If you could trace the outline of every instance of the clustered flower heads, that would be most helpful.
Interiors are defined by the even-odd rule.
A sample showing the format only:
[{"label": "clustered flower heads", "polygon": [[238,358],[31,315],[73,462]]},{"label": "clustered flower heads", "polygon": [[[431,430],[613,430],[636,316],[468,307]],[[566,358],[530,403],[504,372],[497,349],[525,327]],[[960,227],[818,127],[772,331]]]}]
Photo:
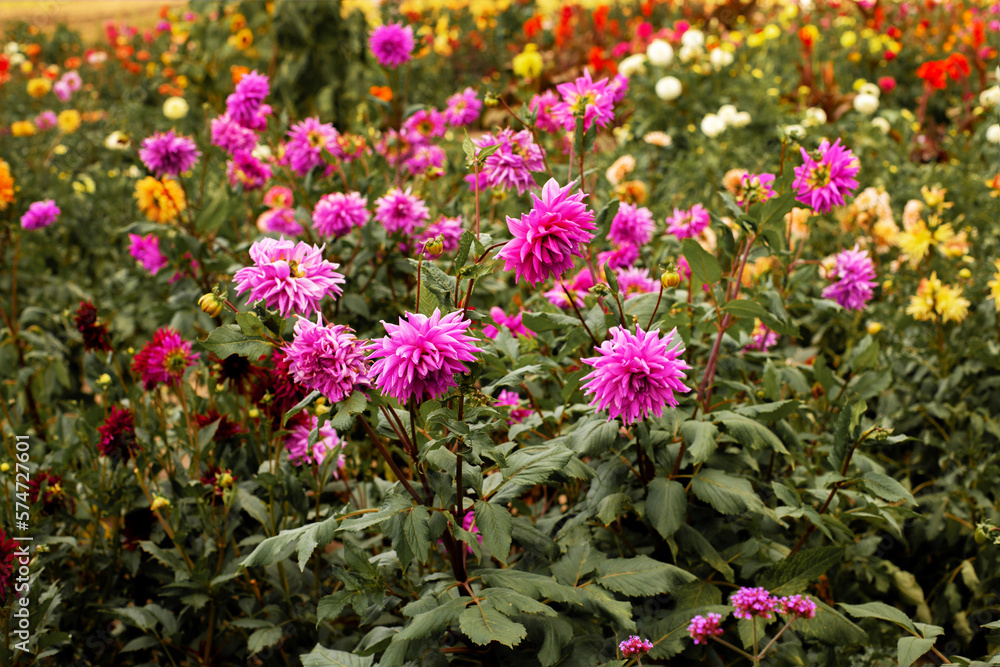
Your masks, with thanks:
[{"label": "clustered flower heads", "polygon": [[475,344],[477,339],[465,333],[471,324],[459,310],[442,316],[438,308],[429,317],[418,313],[406,313],[397,325],[381,322],[389,335],[372,342],[370,358],[376,359],[370,371],[377,388],[402,403],[439,398],[456,385],[454,374],[469,372],[464,362],[474,361],[478,350]]},{"label": "clustered flower heads", "polygon": [[627,425],[651,415],[662,416],[664,406],[676,407],[678,402],[674,392],[685,393],[691,389],[683,384],[684,371],[692,368],[682,358],[685,349],[681,340],[675,340],[677,333],[676,327],[661,339],[659,330],[644,331],[637,325],[635,334],[615,326],[609,330],[611,337],[595,349],[599,356],[580,359],[595,369],[582,378],[584,394],[592,397],[591,405],[609,412],[609,420],[621,417]]},{"label": "clustered flower heads", "polygon": [[694,644],[698,644],[707,643],[708,638],[712,636],[721,636],[724,631],[719,627],[722,619],[721,613],[708,613],[707,616],[697,615],[692,618],[687,630],[688,634],[693,640]]},{"label": "clustered flower heads", "polygon": [[834,268],[830,273],[828,277],[838,280],[824,289],[822,294],[824,298],[832,299],[844,308],[850,310],[863,310],[873,295],[873,288],[877,285],[873,280],[876,274],[873,262],[868,256],[868,250],[860,251],[857,245],[852,249],[847,249],[836,255]]},{"label": "clustered flower heads", "polygon": [[345,280],[344,276],[335,270],[340,266],[322,258],[323,247],[282,239],[261,238],[251,246],[249,253],[256,265],[240,269],[234,276],[239,295],[249,290],[251,303],[263,299],[269,307],[276,307],[285,318],[294,312],[307,316],[318,310],[318,304],[326,296],[340,297]]},{"label": "clustered flower heads", "polygon": [[[814,618],[817,610],[817,604],[806,596],[799,594],[782,597],[773,596],[769,591],[761,587],[742,587],[730,597],[730,604],[735,607],[734,616],[740,619],[751,620],[755,618],[772,619],[774,612],[785,615],[789,624],[796,620]],[[687,630],[695,645],[707,643],[708,639],[723,635],[720,625],[723,618],[720,613],[709,613],[704,616],[699,614],[692,618]]]},{"label": "clustered flower heads", "polygon": [[365,354],[366,344],[357,340],[352,329],[346,326],[330,324],[323,326],[319,317],[315,323],[300,316],[294,327],[295,338],[285,351],[290,361],[289,370],[295,381],[310,389],[319,391],[332,402],[338,402],[350,396],[355,389],[366,389],[371,386]]},{"label": "clustered flower heads", "polygon": [[651,651],[654,647],[653,643],[648,640],[640,638],[639,636],[633,635],[619,644],[619,649],[625,658],[640,657]]},{"label": "clustered flower heads", "polygon": [[815,153],[810,154],[804,148],[800,149],[803,160],[803,164],[795,168],[795,179],[793,186],[797,191],[797,200],[820,213],[827,213],[836,205],[844,205],[846,196],[859,185],[855,177],[860,169],[859,161],[848,148],[841,145],[839,137],[832,145],[824,138]]}]

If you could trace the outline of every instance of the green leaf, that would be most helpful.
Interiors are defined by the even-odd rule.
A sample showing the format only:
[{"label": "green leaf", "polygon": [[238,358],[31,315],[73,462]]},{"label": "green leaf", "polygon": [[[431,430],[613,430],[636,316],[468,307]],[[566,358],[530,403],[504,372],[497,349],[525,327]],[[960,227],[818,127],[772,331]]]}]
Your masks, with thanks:
[{"label": "green leaf", "polygon": [[303,667],[370,667],[373,663],[373,655],[364,657],[341,651],[327,649],[318,644],[309,654],[300,654],[300,659]]},{"label": "green leaf", "polygon": [[606,263],[605,268],[605,277],[608,282],[608,284],[614,294],[620,293],[620,287],[614,270],[609,263]]},{"label": "green leaf", "polygon": [[861,481],[868,492],[880,498],[889,502],[897,502],[901,500],[906,500],[911,503],[915,502],[912,494],[908,491],[896,480],[884,474],[870,471],[862,474]]},{"label": "green leaf", "polygon": [[610,230],[610,224],[617,215],[620,205],[620,200],[616,198],[611,198],[601,209],[598,213],[595,219],[595,226],[599,237],[606,236],[606,232],[600,234],[606,224]]},{"label": "green leaf", "polygon": [[593,580],[606,589],[632,597],[648,597],[652,595],[671,592],[684,583],[694,580],[694,575],[678,567],[657,561],[643,555],[630,558],[609,559],[600,563],[597,568],[597,577]]},{"label": "green leaf", "polygon": [[463,609],[472,601],[468,598],[450,598],[433,609],[414,615],[409,624],[405,627],[393,638],[392,643],[403,642],[430,637],[441,633],[450,625],[458,619]]},{"label": "green leaf", "polygon": [[314,390],[296,404],[282,416],[281,426],[284,427],[286,424],[288,419],[300,412],[318,398],[322,394],[318,390]]},{"label": "green leaf", "polygon": [[151,648],[155,646],[159,646],[159,641],[154,637],[146,635],[136,638],[130,641],[119,652],[124,653]]},{"label": "green leaf", "polygon": [[334,621],[340,617],[345,607],[351,602],[351,598],[363,594],[359,591],[342,589],[330,595],[327,595],[320,599],[317,612],[317,628],[322,621],[329,619]]},{"label": "green leaf", "polygon": [[204,349],[215,354],[223,359],[233,354],[237,354],[254,361],[265,355],[270,355],[273,347],[270,343],[261,338],[248,336],[243,333],[239,325],[235,324],[225,324],[212,331],[205,340],[199,341],[200,346]]},{"label": "green leaf", "polygon": [[834,443],[828,460],[834,471],[841,472],[846,458],[851,446],[855,443],[860,436],[860,425],[861,417],[867,408],[865,401],[856,401],[849,410],[842,407],[838,418],[834,436]]},{"label": "green leaf", "polygon": [[537,364],[522,367],[508,373],[501,378],[484,387],[482,392],[490,396],[495,389],[506,386],[519,386],[524,380],[527,375],[539,373],[544,370],[544,366]]},{"label": "green leaf", "polygon": [[740,318],[758,319],[771,330],[783,335],[790,335],[794,333],[794,328],[777,318],[756,301],[746,298],[727,302],[722,306],[722,310]]},{"label": "green leaf", "polygon": [[683,550],[693,551],[699,555],[704,562],[723,575],[727,581],[733,582],[734,572],[726,560],[722,557],[711,543],[698,530],[686,524],[680,527],[675,537],[678,544]]},{"label": "green leaf", "polygon": [[526,628],[519,623],[510,620],[498,611],[488,602],[484,600],[467,607],[459,616],[459,626],[462,632],[476,644],[484,646],[495,641],[511,648],[517,645],[526,635]]},{"label": "green leaf", "polygon": [[842,561],[844,549],[840,546],[829,546],[812,549],[803,550],[772,566],[759,575],[757,583],[771,591],[777,597],[802,593],[809,584],[832,567]]},{"label": "green leaf", "polygon": [[493,607],[508,617],[519,613],[538,614],[549,616],[557,616],[556,612],[548,606],[518,592],[505,588],[489,588],[482,592],[482,597],[488,600]]},{"label": "green leaf", "polygon": [[265,326],[256,313],[250,311],[237,313],[235,317],[237,323],[244,334],[251,337],[266,338],[271,337],[271,333]]},{"label": "green leaf", "polygon": [[459,268],[463,267],[467,262],[469,251],[472,245],[475,236],[469,230],[464,230],[460,239],[455,261],[455,266]]},{"label": "green leaf", "polygon": [[766,447],[776,452],[784,454],[789,453],[779,438],[766,426],[748,417],[729,411],[721,411],[712,415],[718,423],[722,425],[730,436],[752,451],[756,451]]},{"label": "green leaf", "polygon": [[601,562],[607,559],[604,553],[592,547],[589,542],[585,541],[576,544],[570,548],[566,554],[551,566],[551,570],[556,579],[562,583],[571,586],[577,586],[583,577],[594,571]]},{"label": "green leaf", "polygon": [[237,499],[241,508],[245,511],[253,518],[266,527],[270,526],[270,515],[266,506],[262,501],[251,493],[249,489],[242,485],[237,487]]},{"label": "green leaf", "polygon": [[619,492],[610,494],[601,499],[597,508],[597,518],[606,526],[608,526],[619,518],[627,513],[632,506],[631,495]]},{"label": "green leaf", "polygon": [[760,421],[773,422],[778,421],[796,412],[800,405],[799,401],[792,399],[787,399],[778,401],[755,405],[743,405],[733,409],[737,413]]},{"label": "green leaf", "polygon": [[281,639],[283,635],[283,631],[281,627],[271,627],[257,630],[250,635],[247,644],[247,649],[248,655],[254,655],[267,647],[277,644]]},{"label": "green leaf", "polygon": [[797,634],[803,637],[820,641],[835,646],[845,646],[869,641],[865,631],[849,620],[839,612],[817,599],[810,596],[811,600],[818,606],[815,617],[806,621],[797,622],[794,629]]},{"label": "green leaf", "polygon": [[682,253],[691,268],[692,274],[699,282],[710,285],[718,282],[722,275],[721,268],[716,258],[702,247],[696,240],[688,238],[682,241]]},{"label": "green leaf", "polygon": [[495,502],[507,502],[520,495],[527,488],[548,482],[554,474],[563,470],[573,457],[573,453],[563,447],[546,446],[548,447],[533,447],[517,450],[507,458],[507,465],[501,469],[504,478],[493,496]]},{"label": "green leaf", "polygon": [[900,626],[914,634],[917,634],[916,629],[909,617],[903,612],[896,608],[881,602],[871,602],[863,604],[855,605],[843,603],[838,604],[850,615],[861,618],[875,618],[892,622]]},{"label": "green leaf", "polygon": [[480,535],[482,535],[484,544],[493,556],[504,562],[510,551],[513,527],[513,519],[505,507],[495,504],[478,500],[474,504],[475,519]]},{"label": "green leaf", "polygon": [[665,539],[669,539],[684,523],[687,510],[687,500],[683,485],[676,481],[660,477],[652,480],[649,485],[645,509],[645,514],[655,530]]},{"label": "green leaf", "polygon": [[694,420],[687,420],[680,425],[680,434],[687,443],[687,451],[692,457],[696,465],[706,462],[716,450],[718,430],[713,423]]},{"label": "green leaf", "polygon": [[710,505],[720,513],[732,515],[750,511],[756,513],[765,513],[765,509],[761,500],[756,494],[748,480],[732,476],[720,470],[702,468],[695,476],[692,481],[692,490],[697,498]]},{"label": "green leaf", "polygon": [[403,532],[406,540],[417,559],[423,564],[430,559],[430,547],[432,543],[430,536],[430,517],[428,509],[422,505],[414,505],[403,519]]},{"label": "green leaf", "polygon": [[897,660],[900,667],[908,667],[932,648],[935,642],[934,638],[902,637],[897,642],[898,655]]}]

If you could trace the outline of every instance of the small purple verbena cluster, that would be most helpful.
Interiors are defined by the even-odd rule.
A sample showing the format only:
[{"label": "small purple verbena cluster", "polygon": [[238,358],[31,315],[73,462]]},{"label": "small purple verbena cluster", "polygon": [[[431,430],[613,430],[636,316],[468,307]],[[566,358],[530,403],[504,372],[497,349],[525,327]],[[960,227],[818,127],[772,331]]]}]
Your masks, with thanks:
[{"label": "small purple verbena cluster", "polygon": [[750,620],[756,617],[768,619],[772,618],[772,613],[781,609],[780,599],[773,596],[765,589],[761,587],[742,587],[730,597],[730,604],[736,608],[734,617]]},{"label": "small purple verbena cluster", "polygon": [[693,640],[695,644],[707,643],[709,637],[723,635],[723,630],[719,627],[722,619],[721,613],[708,613],[707,616],[697,615],[692,618],[687,630],[688,634]]},{"label": "small purple verbena cluster", "polygon": [[619,649],[625,658],[640,657],[651,651],[654,647],[653,643],[648,640],[640,638],[639,636],[633,635],[619,644]]}]

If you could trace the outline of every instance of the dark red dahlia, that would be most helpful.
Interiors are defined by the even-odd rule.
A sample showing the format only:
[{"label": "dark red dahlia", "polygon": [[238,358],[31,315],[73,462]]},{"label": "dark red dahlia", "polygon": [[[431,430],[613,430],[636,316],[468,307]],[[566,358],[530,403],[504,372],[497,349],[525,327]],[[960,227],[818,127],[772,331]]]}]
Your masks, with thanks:
[{"label": "dark red dahlia", "polygon": [[102,426],[98,427],[101,439],[98,445],[98,449],[102,455],[119,462],[130,459],[138,450],[136,441],[133,416],[130,410],[112,406],[111,410]]},{"label": "dark red dahlia", "polygon": [[87,351],[110,351],[111,349],[109,333],[105,324],[97,322],[97,310],[93,303],[81,301],[74,317],[75,324],[83,338],[84,346]]},{"label": "dark red dahlia", "polygon": [[39,506],[43,514],[53,514],[59,509],[71,502],[65,493],[62,483],[62,477],[49,471],[37,471],[31,478],[28,485],[29,500],[32,505]]},{"label": "dark red dahlia", "polygon": [[289,371],[290,359],[283,353],[276,350],[271,357],[274,367],[255,387],[253,397],[254,402],[262,406],[273,423],[278,424],[285,413],[305,397],[308,393],[305,387],[295,383]]},{"label": "dark red dahlia", "polygon": [[0,604],[5,604],[10,593],[14,587],[14,571],[15,551],[18,545],[15,541],[9,538],[4,530],[0,527]]},{"label": "dark red dahlia", "polygon": [[240,434],[247,432],[246,427],[231,420],[228,415],[221,415],[217,410],[213,409],[201,414],[196,414],[195,419],[199,428],[204,428],[217,420],[221,420],[215,434],[215,440],[223,441],[231,439]]}]

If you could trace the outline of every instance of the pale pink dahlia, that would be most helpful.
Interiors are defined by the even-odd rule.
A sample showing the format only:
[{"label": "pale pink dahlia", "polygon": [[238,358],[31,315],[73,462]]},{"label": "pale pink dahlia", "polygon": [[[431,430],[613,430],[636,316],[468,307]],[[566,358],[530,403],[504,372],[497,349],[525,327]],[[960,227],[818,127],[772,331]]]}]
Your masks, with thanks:
[{"label": "pale pink dahlia", "polygon": [[476,91],[472,87],[468,87],[463,91],[456,93],[447,99],[448,104],[444,113],[447,123],[452,126],[463,126],[474,122],[479,118],[479,114],[483,104],[477,97]]},{"label": "pale pink dahlia", "polygon": [[677,332],[675,327],[661,340],[658,328],[645,333],[637,324],[635,335],[616,326],[609,330],[611,337],[595,349],[599,356],[581,359],[583,363],[595,367],[584,379],[583,392],[594,397],[590,404],[600,410],[608,410],[609,420],[621,417],[627,423],[632,423],[651,414],[661,417],[665,405],[676,407],[678,403],[674,392],[687,392],[691,389],[683,384],[684,371],[691,368],[681,357],[685,351],[682,340],[674,341]]},{"label": "pale pink dahlia", "polygon": [[722,619],[721,614],[715,613],[708,613],[707,616],[696,615],[692,618],[687,630],[688,634],[693,640],[695,644],[707,643],[709,637],[722,635],[723,631],[719,626]]},{"label": "pale pink dahlia", "polygon": [[573,257],[583,257],[583,246],[593,239],[594,215],[582,201],[587,195],[579,190],[574,194],[569,194],[576,181],[561,188],[553,178],[544,185],[540,198],[532,192],[533,208],[519,219],[507,218],[508,227],[513,237],[496,255],[505,260],[504,270],[515,270],[517,281],[524,280],[534,285],[551,277],[557,277],[573,266]]},{"label": "pale pink dahlia", "polygon": [[772,618],[772,613],[781,608],[779,599],[773,596],[766,589],[759,587],[754,588],[742,587],[730,597],[730,604],[736,608],[735,617],[750,620],[755,617],[760,617],[768,619]]},{"label": "pale pink dahlia", "polygon": [[809,598],[805,596],[797,594],[780,598],[778,610],[785,615],[808,619],[814,618],[817,610],[817,605]]},{"label": "pale pink dahlia", "polygon": [[652,238],[654,224],[651,211],[644,207],[626,203],[622,203],[611,224],[608,239],[614,243],[620,245],[630,244],[636,246],[642,246]]},{"label": "pale pink dahlia", "polygon": [[464,333],[472,323],[464,318],[459,310],[443,316],[436,308],[430,317],[416,313],[406,313],[397,325],[381,322],[389,335],[372,342],[370,357],[377,359],[370,369],[376,387],[401,403],[441,397],[452,387],[456,386],[454,374],[468,372],[468,367],[463,362],[473,362],[478,349],[475,344],[477,339]]},{"label": "pale pink dahlia", "polygon": [[825,138],[813,154],[808,153],[804,148],[800,149],[804,164],[795,168],[795,180],[792,186],[798,190],[797,200],[820,213],[828,213],[834,205],[844,205],[846,195],[850,195],[859,185],[855,177],[860,169],[860,163],[850,150],[841,145],[839,137],[832,145]]},{"label": "pale pink dahlia", "polygon": [[402,232],[406,234],[412,234],[418,226],[429,219],[429,210],[421,199],[411,194],[410,187],[405,190],[394,188],[376,201],[375,219],[382,223],[388,233]]},{"label": "pale pink dahlia", "polygon": [[495,306],[490,309],[490,315],[497,326],[488,325],[483,328],[483,334],[490,339],[495,339],[499,332],[499,327],[507,328],[514,336],[520,335],[528,337],[532,337],[536,334],[523,325],[521,312],[511,316],[507,316],[501,308]]},{"label": "pale pink dahlia", "polygon": [[409,61],[415,45],[412,27],[395,23],[391,23],[375,28],[370,37],[370,47],[378,62],[384,67],[393,69]]},{"label": "pale pink dahlia", "polygon": [[708,211],[700,204],[696,204],[688,210],[674,209],[672,216],[666,218],[667,232],[680,239],[697,237],[710,224],[710,217]]},{"label": "pale pink dahlia", "polygon": [[574,128],[578,116],[582,117],[584,130],[589,129],[595,122],[601,129],[613,119],[614,91],[608,89],[608,79],[593,82],[589,69],[585,69],[584,74],[573,81],[558,85],[557,89],[562,97],[562,102],[554,108],[554,113],[566,129]]},{"label": "pale pink dahlia", "polygon": [[133,357],[132,371],[141,376],[145,388],[149,390],[159,383],[165,383],[171,385],[179,385],[187,368],[196,364],[199,354],[191,352],[191,343],[183,340],[178,332],[171,328],[161,328],[154,332],[154,337]]},{"label": "pale pink dahlia", "polygon": [[343,325],[322,325],[321,316],[317,316],[317,323],[300,316],[294,327],[295,338],[285,351],[290,361],[289,370],[295,381],[311,390],[319,390],[332,404],[349,397],[355,389],[368,389],[372,385],[368,373],[368,362],[365,356],[366,344],[357,340],[352,329]]},{"label": "pale pink dahlia", "polygon": [[291,169],[300,176],[304,176],[315,167],[326,164],[322,152],[325,148],[329,153],[336,144],[338,135],[337,130],[329,123],[320,123],[318,118],[310,117],[292,126],[288,133],[289,139],[285,146],[285,157]]},{"label": "pale pink dahlia", "polygon": [[269,307],[277,307],[282,316],[286,317],[295,312],[308,316],[318,309],[318,304],[325,296],[332,295],[336,298],[342,294],[341,286],[345,281],[344,276],[334,270],[340,266],[322,258],[323,247],[282,239],[263,238],[254,243],[248,252],[256,265],[239,269],[234,276],[239,294],[250,290],[250,303],[264,299]]},{"label": "pale pink dahlia", "polygon": [[845,250],[836,255],[834,268],[827,276],[838,281],[828,286],[822,292],[823,297],[834,300],[844,308],[850,310],[863,310],[873,295],[873,288],[877,285],[873,280],[877,275],[872,261],[868,256],[868,250],[860,251],[856,244],[853,249]]},{"label": "pale pink dahlia", "polygon": [[651,651],[654,647],[653,643],[648,640],[643,639],[638,636],[633,635],[619,644],[619,648],[624,658],[640,657]]},{"label": "pale pink dahlia", "polygon": [[299,466],[303,464],[320,465],[332,451],[337,453],[337,461],[333,474],[335,478],[339,476],[339,470],[344,464],[344,457],[342,451],[345,443],[328,423],[324,423],[318,430],[318,436],[314,445],[310,449],[309,440],[310,433],[317,428],[318,418],[310,414],[305,419],[299,420],[291,429],[286,437],[285,444],[289,460],[294,465]]},{"label": "pale pink dahlia", "polygon": [[538,172],[545,169],[542,149],[533,140],[530,132],[526,129],[516,133],[508,128],[499,130],[496,134],[487,134],[474,142],[479,149],[499,144],[498,150],[486,158],[482,172],[486,174],[488,186],[505,190],[516,189],[520,195],[536,184],[531,172]]},{"label": "pale pink dahlia", "polygon": [[155,235],[151,233],[143,237],[136,234],[129,234],[129,238],[131,242],[129,249],[130,253],[137,262],[153,275],[168,264],[168,259],[160,250],[160,239]]},{"label": "pale pink dahlia", "polygon": [[312,218],[314,227],[318,233],[326,237],[336,238],[348,234],[353,227],[360,227],[367,223],[370,218],[370,213],[366,207],[368,201],[357,192],[339,193],[326,194],[318,201],[314,209]]}]

